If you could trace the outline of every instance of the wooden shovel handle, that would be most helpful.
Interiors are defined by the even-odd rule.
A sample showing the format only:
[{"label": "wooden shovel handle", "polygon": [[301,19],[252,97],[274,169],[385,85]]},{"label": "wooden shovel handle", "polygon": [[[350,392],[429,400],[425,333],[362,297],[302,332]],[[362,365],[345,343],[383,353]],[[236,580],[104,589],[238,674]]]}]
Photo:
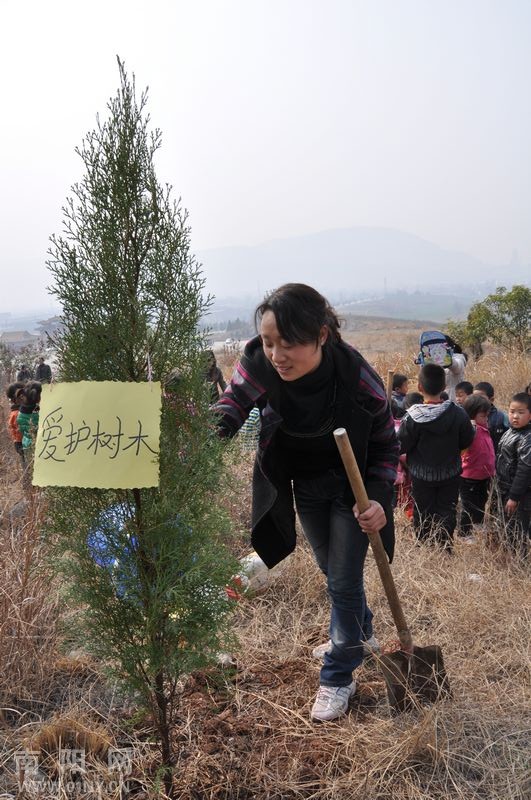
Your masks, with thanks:
[{"label": "wooden shovel handle", "polygon": [[[412,636],[407,624],[394,582],[387,556],[382,543],[380,532],[367,534],[374,556],[395,624],[398,634],[402,649],[407,653],[411,653],[413,648]],[[362,513],[369,508],[370,503],[346,430],[338,427],[333,433],[360,513]]]}]

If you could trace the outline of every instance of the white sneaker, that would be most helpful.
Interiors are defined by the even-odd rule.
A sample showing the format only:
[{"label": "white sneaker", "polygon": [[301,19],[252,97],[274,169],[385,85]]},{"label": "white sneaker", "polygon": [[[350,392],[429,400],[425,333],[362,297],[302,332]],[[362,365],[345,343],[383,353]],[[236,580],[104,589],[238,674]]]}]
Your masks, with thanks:
[{"label": "white sneaker", "polygon": [[336,687],[320,686],[313,706],[311,712],[311,719],[315,721],[331,721],[345,714],[348,708],[350,697],[355,693],[356,687],[356,683],[354,679],[348,686],[340,687]]},{"label": "white sneaker", "polygon": [[[364,658],[370,657],[372,655],[380,653],[381,648],[379,643],[374,635],[367,640],[362,642],[364,653]],[[322,660],[325,654],[331,650],[332,644],[331,640],[327,640],[329,641],[316,647],[312,650],[312,655],[315,659]]]}]

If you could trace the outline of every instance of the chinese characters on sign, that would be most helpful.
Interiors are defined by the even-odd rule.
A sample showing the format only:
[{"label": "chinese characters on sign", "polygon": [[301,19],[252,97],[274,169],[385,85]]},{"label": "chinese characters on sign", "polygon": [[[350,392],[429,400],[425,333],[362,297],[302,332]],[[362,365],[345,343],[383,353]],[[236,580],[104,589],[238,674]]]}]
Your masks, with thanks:
[{"label": "chinese characters on sign", "polygon": [[158,485],[158,460],[160,429],[161,395],[159,383],[84,382],[44,385],[41,400],[33,479],[34,485],[43,486],[47,485],[110,488],[140,488]]}]

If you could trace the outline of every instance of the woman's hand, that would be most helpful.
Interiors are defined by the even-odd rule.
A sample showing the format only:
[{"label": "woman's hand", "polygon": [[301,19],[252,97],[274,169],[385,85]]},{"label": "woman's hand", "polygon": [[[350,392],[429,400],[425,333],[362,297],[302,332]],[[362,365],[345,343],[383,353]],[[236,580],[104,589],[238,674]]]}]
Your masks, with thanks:
[{"label": "woman's hand", "polygon": [[507,516],[511,516],[516,510],[518,506],[518,501],[510,499],[506,501],[505,507],[505,511],[507,515]]},{"label": "woman's hand", "polygon": [[377,533],[386,525],[386,516],[383,508],[380,503],[374,500],[370,500],[368,509],[367,509],[360,515],[357,504],[353,508],[354,515],[364,533]]}]

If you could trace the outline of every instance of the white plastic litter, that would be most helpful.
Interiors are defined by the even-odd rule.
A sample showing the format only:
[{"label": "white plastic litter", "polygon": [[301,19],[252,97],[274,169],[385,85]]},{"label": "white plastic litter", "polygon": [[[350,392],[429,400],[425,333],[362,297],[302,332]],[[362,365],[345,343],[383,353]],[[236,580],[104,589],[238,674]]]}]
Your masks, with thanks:
[{"label": "white plastic litter", "polygon": [[256,552],[252,551],[248,554],[240,559],[241,568],[238,574],[239,579],[243,590],[255,592],[266,588],[272,580],[279,576],[285,568],[286,560],[282,561],[272,569],[268,569],[266,565]]}]

